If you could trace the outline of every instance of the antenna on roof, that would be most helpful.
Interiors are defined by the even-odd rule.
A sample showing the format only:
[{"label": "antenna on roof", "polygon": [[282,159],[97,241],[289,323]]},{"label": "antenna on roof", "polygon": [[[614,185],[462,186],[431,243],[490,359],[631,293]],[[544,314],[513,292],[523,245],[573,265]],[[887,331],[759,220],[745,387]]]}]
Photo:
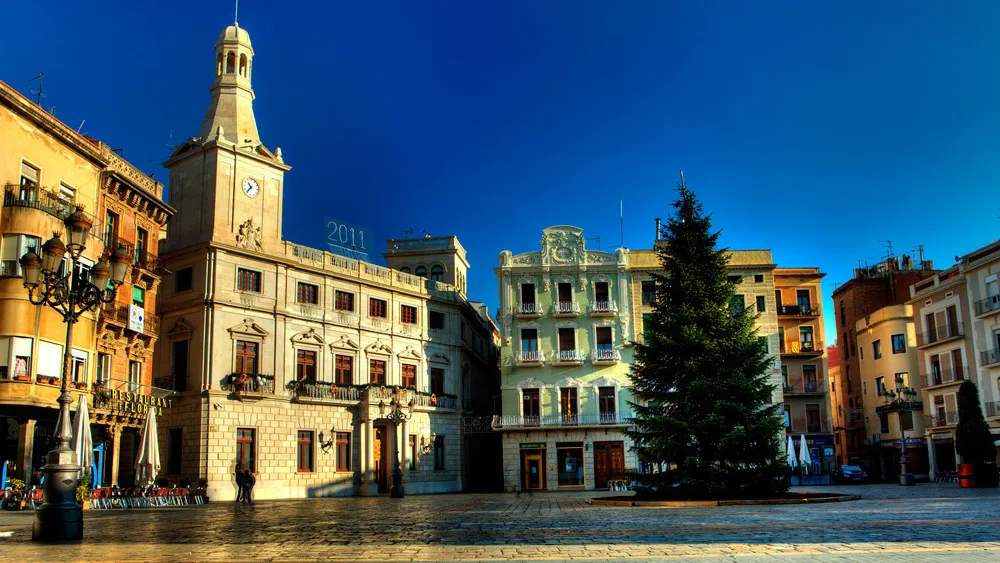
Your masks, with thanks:
[{"label": "antenna on roof", "polygon": [[234,22],[234,26],[238,27],[238,10],[239,0],[235,0],[235,7]]},{"label": "antenna on roof", "polygon": [[44,73],[40,73],[40,74],[29,80],[29,82],[33,82],[37,79],[39,82],[39,86],[37,91],[31,89],[31,92],[37,95],[36,100],[36,105],[40,106],[40,101],[43,96],[42,92],[43,86],[43,81]]},{"label": "antenna on roof", "polygon": [[82,134],[81,131],[84,124],[86,120],[84,119],[81,123],[76,132],[79,134]]},{"label": "antenna on roof", "polygon": [[624,248],[623,235],[623,199],[621,199],[620,202],[620,248]]},{"label": "antenna on roof", "polygon": [[401,232],[408,237],[413,235],[414,231],[411,227],[411,229],[409,229],[402,231]]}]

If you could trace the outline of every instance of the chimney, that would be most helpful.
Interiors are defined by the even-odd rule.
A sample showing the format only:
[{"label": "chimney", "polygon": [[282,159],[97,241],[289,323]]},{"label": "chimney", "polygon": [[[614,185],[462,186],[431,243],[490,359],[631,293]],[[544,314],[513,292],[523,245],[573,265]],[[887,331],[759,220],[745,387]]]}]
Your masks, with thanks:
[{"label": "chimney", "polygon": [[656,218],[655,220],[656,224],[655,241],[656,241],[660,240],[661,224],[661,218]]}]

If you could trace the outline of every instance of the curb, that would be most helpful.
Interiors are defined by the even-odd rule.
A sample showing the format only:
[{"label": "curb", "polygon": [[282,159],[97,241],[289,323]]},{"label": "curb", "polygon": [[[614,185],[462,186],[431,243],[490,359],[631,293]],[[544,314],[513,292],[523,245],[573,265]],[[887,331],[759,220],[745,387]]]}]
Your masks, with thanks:
[{"label": "curb", "polygon": [[584,499],[586,504],[597,506],[665,508],[688,508],[740,506],[781,505],[806,504],[817,504],[856,501],[861,499],[861,495],[835,494],[825,494],[821,496],[796,498],[752,499],[736,500],[688,501],[641,501],[605,500],[600,498]]}]

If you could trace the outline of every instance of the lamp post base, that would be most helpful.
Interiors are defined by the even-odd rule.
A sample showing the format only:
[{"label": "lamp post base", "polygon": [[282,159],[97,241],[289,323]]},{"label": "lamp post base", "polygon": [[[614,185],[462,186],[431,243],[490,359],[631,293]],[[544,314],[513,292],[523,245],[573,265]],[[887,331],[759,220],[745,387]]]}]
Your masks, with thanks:
[{"label": "lamp post base", "polygon": [[41,470],[44,476],[43,491],[43,502],[34,513],[35,518],[32,529],[32,540],[43,542],[78,541],[83,538],[83,524],[82,507],[76,503],[76,492],[80,467],[76,465],[74,458],[75,454],[71,449],[56,449],[49,452],[47,463]]},{"label": "lamp post base", "polygon": [[899,483],[902,486],[911,486],[915,485],[915,479],[912,473],[909,473],[908,471],[900,474]]},{"label": "lamp post base", "polygon": [[404,498],[404,488],[402,482],[402,470],[401,472],[398,462],[393,472],[393,484],[390,488],[390,498]]}]

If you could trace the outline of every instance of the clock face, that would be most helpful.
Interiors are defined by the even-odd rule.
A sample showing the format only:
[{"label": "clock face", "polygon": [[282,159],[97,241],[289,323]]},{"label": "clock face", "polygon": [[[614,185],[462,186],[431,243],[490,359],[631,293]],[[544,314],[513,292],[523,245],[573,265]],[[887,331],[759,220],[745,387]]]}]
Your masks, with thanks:
[{"label": "clock face", "polygon": [[250,178],[246,178],[242,184],[242,188],[245,194],[250,197],[255,197],[259,192],[259,185],[254,179]]}]

